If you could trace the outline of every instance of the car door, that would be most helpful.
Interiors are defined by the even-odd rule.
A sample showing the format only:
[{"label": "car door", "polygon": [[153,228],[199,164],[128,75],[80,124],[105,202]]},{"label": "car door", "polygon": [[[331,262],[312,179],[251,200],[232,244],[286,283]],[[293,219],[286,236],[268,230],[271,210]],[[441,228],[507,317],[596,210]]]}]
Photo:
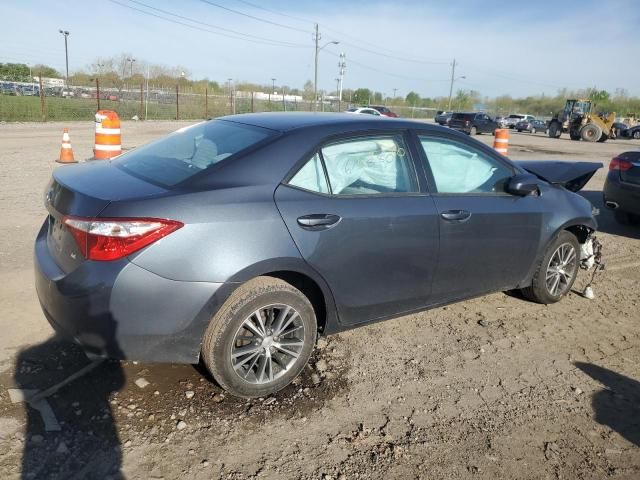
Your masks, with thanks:
[{"label": "car door", "polygon": [[421,308],[429,303],[433,277],[436,269],[439,243],[438,216],[433,199],[425,190],[425,178],[415,167],[414,161],[403,134],[391,133],[336,139],[323,145],[275,191],[276,204],[302,256],[328,283],[333,293],[341,323],[352,324],[378,319]]},{"label": "car door", "polygon": [[514,288],[525,278],[536,257],[538,241],[541,235],[543,207],[538,196],[518,197],[506,193],[504,187],[509,178],[516,173],[515,167],[489,148],[468,140],[420,131],[417,136],[426,167],[433,198],[439,215],[440,231],[440,252],[438,269],[433,284],[432,299],[437,302],[448,301],[489,292]]}]

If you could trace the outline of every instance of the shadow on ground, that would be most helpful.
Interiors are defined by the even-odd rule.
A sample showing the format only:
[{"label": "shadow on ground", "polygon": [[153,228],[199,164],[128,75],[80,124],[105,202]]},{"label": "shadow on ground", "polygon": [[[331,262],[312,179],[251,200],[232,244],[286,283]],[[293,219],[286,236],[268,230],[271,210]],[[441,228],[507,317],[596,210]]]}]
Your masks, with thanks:
[{"label": "shadow on ground", "polygon": [[[105,361],[88,374],[67,385],[46,399],[51,413],[46,424],[42,412],[31,405],[23,404],[26,411],[25,442],[22,464],[22,479],[46,478],[57,479],[89,479],[123,478],[120,473],[121,459],[121,449],[113,414],[110,407],[109,398],[112,392],[119,390],[124,385],[124,376],[120,363]],[[89,364],[89,360],[77,346],[54,337],[43,343],[25,349],[18,355],[14,377],[15,388],[42,391],[58,383]],[[59,423],[59,431],[47,431],[55,423]]]},{"label": "shadow on ground", "polygon": [[585,198],[591,202],[594,206],[600,210],[600,214],[597,217],[599,231],[619,236],[621,236],[633,239],[640,239],[640,225],[624,225],[618,222],[615,218],[613,211],[606,207],[603,201],[602,192],[598,191],[581,191],[580,194]]},{"label": "shadow on ground", "polygon": [[605,388],[594,394],[592,398],[592,406],[594,410],[596,422],[611,428],[634,445],[640,446],[640,382],[602,367],[590,363],[576,362],[577,367],[592,378],[602,384]]}]

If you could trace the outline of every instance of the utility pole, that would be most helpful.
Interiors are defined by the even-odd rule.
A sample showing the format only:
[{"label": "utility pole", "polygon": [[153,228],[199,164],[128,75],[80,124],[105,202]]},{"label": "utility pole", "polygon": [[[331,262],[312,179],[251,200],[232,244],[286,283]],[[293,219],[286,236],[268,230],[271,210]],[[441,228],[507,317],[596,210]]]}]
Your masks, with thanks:
[{"label": "utility pole", "polygon": [[340,92],[340,86],[341,78],[339,77],[335,79],[336,81],[336,95],[338,98],[338,111],[341,111],[341,102],[340,95],[339,90]]},{"label": "utility pole", "polygon": [[397,98],[396,97],[397,88],[393,88],[393,99]]},{"label": "utility pole", "polygon": [[130,62],[130,77],[132,77],[133,66],[133,62],[134,62],[137,60],[133,58],[127,58],[127,61]]},{"label": "utility pole", "polygon": [[453,60],[451,72],[450,88],[447,111],[451,111],[451,104],[453,88],[455,73],[456,62],[455,57]]},{"label": "utility pole", "polygon": [[65,43],[65,47],[66,69],[66,85],[68,89],[69,68],[68,55],[68,37],[70,33],[69,31],[64,30],[60,29],[58,32],[64,36]]},{"label": "utility pole", "polygon": [[233,94],[232,78],[228,78],[229,89],[230,101],[230,113],[233,114],[235,113],[234,101]]},{"label": "utility pole", "polygon": [[98,112],[101,108],[100,107],[100,91],[99,78],[96,77],[95,82],[96,80],[96,92],[97,106]]},{"label": "utility pole", "polygon": [[342,100],[343,80],[345,72],[346,64],[346,55],[343,51],[341,54],[340,52],[340,59],[338,64],[339,70],[339,77],[340,79],[338,92],[339,104],[340,104]]},{"label": "utility pole", "polygon": [[315,48],[314,71],[314,92],[313,107],[313,111],[317,111],[316,101],[317,103],[317,88],[318,66],[319,42],[320,40],[319,27],[317,23],[315,25],[315,32],[314,36],[315,44]]}]

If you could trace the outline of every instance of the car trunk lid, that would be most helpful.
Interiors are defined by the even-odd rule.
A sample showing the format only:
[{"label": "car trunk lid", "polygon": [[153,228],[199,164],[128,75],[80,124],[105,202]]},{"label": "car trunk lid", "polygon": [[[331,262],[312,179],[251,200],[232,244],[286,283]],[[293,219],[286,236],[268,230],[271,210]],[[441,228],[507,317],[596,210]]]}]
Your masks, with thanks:
[{"label": "car trunk lid", "polygon": [[592,177],[598,169],[603,167],[603,164],[598,162],[580,162],[558,161],[516,161],[515,163],[522,168],[543,180],[550,183],[562,186],[568,190],[575,192],[581,190]]},{"label": "car trunk lid", "polygon": [[45,205],[49,215],[47,219],[47,244],[51,254],[60,268],[67,273],[73,270],[85,260],[73,236],[64,222],[65,217],[70,216],[89,218],[95,218],[111,201],[145,197],[165,193],[166,190],[132,176],[107,161],[101,161],[77,165],[60,167],[54,171],[53,176],[45,192]]},{"label": "car trunk lid", "polygon": [[640,185],[640,151],[630,151],[617,155],[617,159],[623,160],[630,163],[632,167],[624,169],[620,169],[620,180],[626,183]]}]

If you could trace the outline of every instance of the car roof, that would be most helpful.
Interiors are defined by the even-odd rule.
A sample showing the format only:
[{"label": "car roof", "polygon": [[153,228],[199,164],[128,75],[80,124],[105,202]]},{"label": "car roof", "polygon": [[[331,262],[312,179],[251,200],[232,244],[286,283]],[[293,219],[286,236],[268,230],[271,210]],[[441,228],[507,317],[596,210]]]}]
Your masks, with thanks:
[{"label": "car roof", "polygon": [[408,120],[365,115],[351,115],[343,113],[299,112],[266,112],[262,113],[241,114],[221,117],[217,119],[260,127],[283,132],[298,129],[325,126],[348,125],[354,127],[367,127],[382,126],[400,128],[442,129],[442,127],[421,122]]}]

